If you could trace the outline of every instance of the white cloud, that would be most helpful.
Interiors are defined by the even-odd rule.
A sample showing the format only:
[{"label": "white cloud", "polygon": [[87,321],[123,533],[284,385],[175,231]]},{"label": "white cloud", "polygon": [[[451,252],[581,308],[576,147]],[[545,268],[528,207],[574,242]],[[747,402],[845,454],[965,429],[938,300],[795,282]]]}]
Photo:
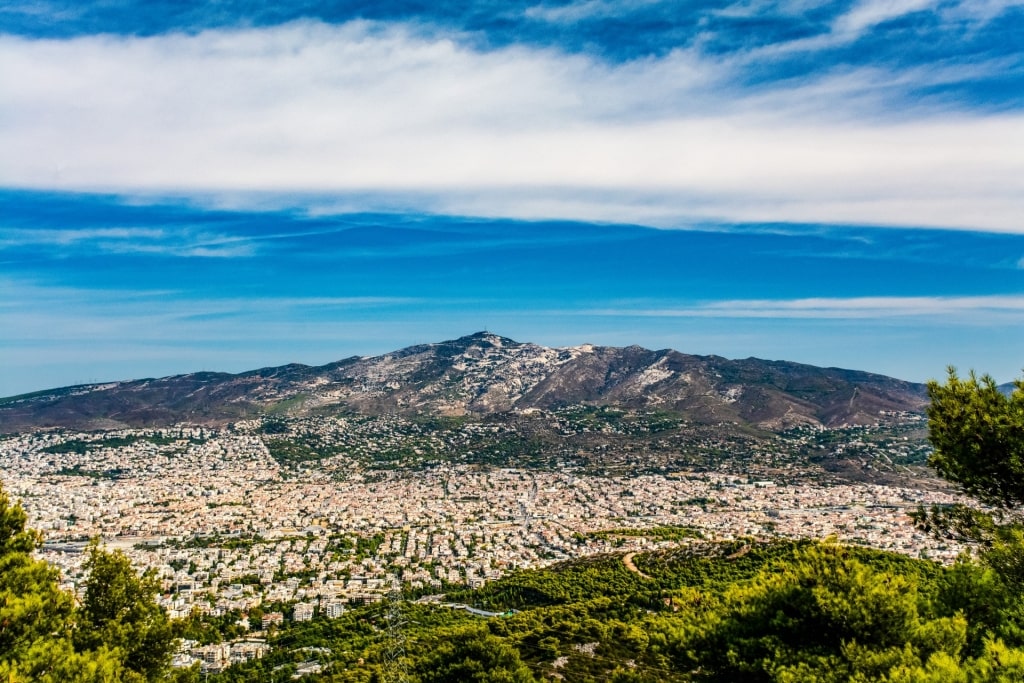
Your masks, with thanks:
[{"label": "white cloud", "polygon": [[227,235],[220,235],[201,230],[168,230],[160,228],[126,227],[63,229],[34,228],[30,229],[5,227],[0,235],[0,250],[28,246],[46,246],[73,247],[78,250],[121,254],[130,253],[162,254],[214,258],[251,257],[255,252],[255,245],[250,241]]},{"label": "white cloud", "polygon": [[[53,315],[77,322],[115,320],[126,326],[135,326],[140,318],[172,322],[197,318],[234,315],[259,316],[274,313],[286,314],[298,310],[305,312],[313,308],[348,308],[359,309],[433,303],[466,303],[458,301],[388,296],[271,296],[252,298],[228,296],[216,298],[186,296],[183,292],[170,290],[99,289],[48,285],[26,280],[0,277],[0,288],[11,295],[0,300],[0,313],[22,316],[18,321],[37,320],[52,320]],[[9,338],[32,338],[22,324],[11,324]],[[63,323],[62,327],[76,327],[71,323]]]},{"label": "white cloud", "polygon": [[599,309],[576,312],[585,315],[656,317],[809,319],[833,319],[874,320],[916,318],[936,318],[948,322],[967,323],[974,322],[983,323],[1024,321],[1024,295],[986,295],[953,297],[882,297],[808,298],[785,300],[730,300],[685,306],[662,308],[647,308]]},{"label": "white cloud", "polygon": [[[741,60],[751,63],[799,53],[811,53],[847,46],[857,41],[880,24],[915,13],[928,12],[953,34],[965,28],[977,29],[992,21],[1009,9],[1024,6],[1024,0],[964,0],[958,3],[947,3],[934,0],[862,0],[847,12],[835,18],[826,32],[758,47],[738,56]],[[926,72],[945,73],[974,69],[979,66],[973,61],[968,67],[958,65],[953,67],[928,65],[926,69],[913,69],[915,78]],[[996,71],[1000,65],[992,63],[980,66],[985,70]],[[895,81],[901,80],[904,75],[896,75]],[[760,9],[755,6],[750,10],[755,13]],[[927,77],[920,85],[928,85]],[[1009,66],[1016,66],[1015,62],[1010,62]]]},{"label": "white cloud", "polygon": [[1024,6],[1024,0],[963,0],[949,7],[944,7],[941,11],[946,18],[952,20],[967,20],[975,25],[984,25],[1008,10],[1014,8]]},{"label": "white cloud", "polygon": [[968,78],[969,74],[852,72],[753,96],[729,87],[733,64],[686,51],[614,66],[584,57],[518,47],[479,53],[444,38],[423,36],[414,29],[357,22],[337,27],[302,21],[276,28],[137,38],[102,36],[50,42],[0,36],[0,186],[127,192],[223,193],[237,198],[260,192],[337,194],[350,207],[398,196],[412,208],[492,216],[625,220],[675,226],[691,219],[836,222],[953,227],[1024,232],[1024,115],[993,115],[887,113],[883,100],[901,79]]},{"label": "white cloud", "polygon": [[863,0],[847,13],[836,20],[833,25],[833,33],[845,36],[859,36],[866,30],[883,22],[898,18],[908,14],[934,8],[937,3],[933,0]]},{"label": "white cloud", "polygon": [[67,245],[86,242],[109,240],[152,240],[163,239],[166,235],[166,231],[159,228],[141,228],[119,227],[117,228],[56,229],[39,229],[5,228],[3,234],[0,234],[0,248],[30,245]]},{"label": "white cloud", "polygon": [[595,17],[615,17],[624,15],[642,6],[659,4],[661,0],[578,0],[567,4],[551,6],[542,4],[527,8],[524,13],[527,17],[554,23],[562,23],[571,24],[583,20]]}]

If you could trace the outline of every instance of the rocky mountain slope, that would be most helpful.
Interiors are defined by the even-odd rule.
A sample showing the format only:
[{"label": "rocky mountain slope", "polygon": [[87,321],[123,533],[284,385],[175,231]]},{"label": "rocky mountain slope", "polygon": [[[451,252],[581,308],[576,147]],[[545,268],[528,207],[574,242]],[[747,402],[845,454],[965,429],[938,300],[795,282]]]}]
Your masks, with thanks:
[{"label": "rocky mountain slope", "polygon": [[205,372],[162,378],[77,386],[0,399],[0,433],[54,427],[83,429],[165,425],[179,422],[222,423],[267,413],[310,414],[338,412],[460,415],[553,409],[577,403],[677,413],[698,423],[734,422],[765,429],[779,429],[801,424],[837,425],[875,422],[880,411],[921,411],[926,401],[924,386],[864,372],[756,359],[730,360],[715,356],[694,356],[671,350],[654,351],[635,346],[621,348],[586,345],[553,349],[482,332],[450,341],[415,346],[375,357],[354,357],[319,367],[288,365],[236,374]]}]

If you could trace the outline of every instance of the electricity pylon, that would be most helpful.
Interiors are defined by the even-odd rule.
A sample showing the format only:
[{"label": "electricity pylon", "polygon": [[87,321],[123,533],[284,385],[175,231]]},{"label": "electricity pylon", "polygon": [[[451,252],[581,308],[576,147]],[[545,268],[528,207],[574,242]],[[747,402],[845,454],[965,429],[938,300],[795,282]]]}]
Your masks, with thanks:
[{"label": "electricity pylon", "polygon": [[385,604],[385,618],[387,622],[387,641],[385,647],[384,657],[383,678],[386,683],[407,683],[405,627],[407,623],[402,611],[402,594],[401,583],[399,577],[393,577],[390,589]]}]

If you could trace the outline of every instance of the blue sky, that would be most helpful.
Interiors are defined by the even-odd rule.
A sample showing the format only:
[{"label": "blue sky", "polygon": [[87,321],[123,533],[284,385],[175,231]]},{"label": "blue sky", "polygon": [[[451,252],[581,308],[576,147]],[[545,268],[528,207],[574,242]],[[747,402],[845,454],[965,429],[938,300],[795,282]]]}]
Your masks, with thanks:
[{"label": "blue sky", "polygon": [[0,396],[62,385],[210,369],[234,371],[290,362],[319,363],[487,330],[542,344],[631,344],[732,357],[755,356],[863,369],[915,380],[941,376],[947,364],[992,373],[1000,382],[1021,375],[1024,358],[1024,2],[892,0],[687,3],[658,1],[488,2],[181,3],[183,2],[9,2],[0,12],[0,316]]}]

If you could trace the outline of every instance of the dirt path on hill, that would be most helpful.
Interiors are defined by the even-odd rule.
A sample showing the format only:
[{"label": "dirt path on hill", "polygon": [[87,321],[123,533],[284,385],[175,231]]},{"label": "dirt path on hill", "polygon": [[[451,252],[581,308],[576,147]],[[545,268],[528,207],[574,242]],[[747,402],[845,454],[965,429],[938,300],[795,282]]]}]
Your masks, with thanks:
[{"label": "dirt path on hill", "polygon": [[737,551],[725,557],[728,560],[732,560],[737,559],[747,554],[751,550],[751,546],[748,544],[746,544]]},{"label": "dirt path on hill", "polygon": [[652,577],[646,574],[637,568],[633,560],[633,559],[637,552],[628,552],[623,558],[623,563],[627,569],[644,579],[652,579]]}]

